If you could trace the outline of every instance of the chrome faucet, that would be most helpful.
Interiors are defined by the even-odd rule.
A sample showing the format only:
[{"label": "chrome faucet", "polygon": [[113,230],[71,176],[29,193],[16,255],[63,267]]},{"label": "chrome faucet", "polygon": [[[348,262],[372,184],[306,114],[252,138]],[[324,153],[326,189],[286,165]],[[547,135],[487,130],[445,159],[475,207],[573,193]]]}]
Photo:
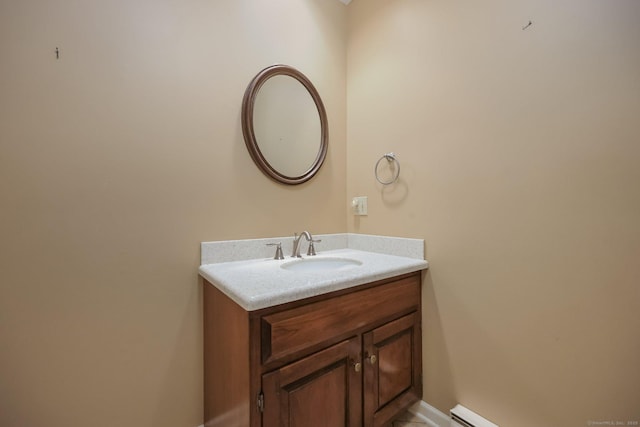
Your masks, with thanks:
[{"label": "chrome faucet", "polygon": [[300,243],[301,238],[304,236],[308,242],[313,242],[313,240],[311,235],[308,231],[303,231],[299,236],[296,232],[294,235],[292,257],[301,258],[300,251],[301,244]]}]

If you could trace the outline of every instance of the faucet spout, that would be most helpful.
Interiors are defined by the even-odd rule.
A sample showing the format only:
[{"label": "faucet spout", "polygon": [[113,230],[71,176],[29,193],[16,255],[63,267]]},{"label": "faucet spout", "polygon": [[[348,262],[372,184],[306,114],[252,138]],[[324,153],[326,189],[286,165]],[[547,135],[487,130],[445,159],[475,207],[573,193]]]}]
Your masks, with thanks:
[{"label": "faucet spout", "polygon": [[293,248],[292,255],[290,256],[297,258],[301,258],[300,251],[301,244],[300,243],[301,238],[304,236],[306,240],[310,242],[313,240],[311,234],[307,231],[303,231],[300,235],[294,234]]}]

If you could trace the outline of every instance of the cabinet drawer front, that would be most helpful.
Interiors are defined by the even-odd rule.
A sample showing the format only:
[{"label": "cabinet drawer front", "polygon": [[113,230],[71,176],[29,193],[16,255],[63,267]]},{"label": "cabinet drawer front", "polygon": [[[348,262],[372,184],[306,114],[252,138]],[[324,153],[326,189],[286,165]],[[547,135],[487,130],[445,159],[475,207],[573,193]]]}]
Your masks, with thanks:
[{"label": "cabinet drawer front", "polygon": [[262,317],[261,321],[262,361],[267,363],[297,353],[322,343],[328,344],[352,332],[378,321],[388,320],[394,316],[406,312],[420,305],[420,275],[416,274],[402,279],[371,288],[331,298]]}]

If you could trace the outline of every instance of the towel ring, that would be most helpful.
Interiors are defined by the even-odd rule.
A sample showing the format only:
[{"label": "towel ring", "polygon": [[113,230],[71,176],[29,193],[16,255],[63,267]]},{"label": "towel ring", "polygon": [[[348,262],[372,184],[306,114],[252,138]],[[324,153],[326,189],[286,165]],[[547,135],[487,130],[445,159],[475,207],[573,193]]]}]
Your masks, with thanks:
[{"label": "towel ring", "polygon": [[[376,163],[374,170],[375,177],[378,182],[384,185],[388,185],[394,183],[398,179],[400,172],[400,164],[395,154],[392,152],[383,155]],[[381,180],[378,173],[378,168],[380,163],[384,158],[390,163],[395,162],[396,166],[396,170],[394,176],[390,180],[386,181]]]}]

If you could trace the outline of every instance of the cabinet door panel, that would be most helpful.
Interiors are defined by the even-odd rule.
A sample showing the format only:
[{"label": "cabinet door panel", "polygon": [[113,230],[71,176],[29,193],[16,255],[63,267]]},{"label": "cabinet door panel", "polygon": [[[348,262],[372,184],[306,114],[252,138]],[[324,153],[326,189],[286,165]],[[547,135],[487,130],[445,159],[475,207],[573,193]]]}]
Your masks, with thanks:
[{"label": "cabinet door panel", "polygon": [[[342,363],[337,363],[317,378],[303,383],[299,386],[294,384],[286,388],[289,395],[289,426],[294,427],[305,427],[346,426],[346,405],[349,399],[345,386],[348,374]],[[327,411],[328,407],[332,410]]]},{"label": "cabinet door panel", "polygon": [[412,335],[411,330],[405,330],[392,340],[377,347],[378,353],[378,405],[383,406],[412,386],[412,362],[410,354]]},{"label": "cabinet door panel", "polygon": [[263,376],[264,409],[263,420],[263,427],[353,427],[360,426],[362,422],[362,392],[361,371],[356,371],[354,364],[359,361],[361,341],[358,337],[354,337]]},{"label": "cabinet door panel", "polygon": [[422,395],[421,378],[421,338],[420,317],[419,312],[415,312],[391,322],[363,335],[364,358],[364,418],[366,427],[378,427],[386,425],[399,411],[418,400]]}]

